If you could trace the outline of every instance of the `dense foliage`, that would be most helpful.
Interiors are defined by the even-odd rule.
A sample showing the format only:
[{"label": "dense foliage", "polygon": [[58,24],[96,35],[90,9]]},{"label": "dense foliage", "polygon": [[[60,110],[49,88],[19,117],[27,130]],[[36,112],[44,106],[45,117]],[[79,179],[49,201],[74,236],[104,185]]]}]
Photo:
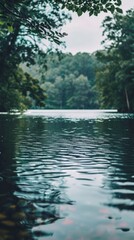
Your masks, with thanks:
[{"label": "dense foliage", "polygon": [[45,106],[45,102],[44,101],[46,97],[46,95],[41,87],[39,83],[39,80],[32,78],[28,73],[24,73],[18,66],[18,68],[12,69],[12,70],[9,75],[7,71],[8,81],[6,81],[1,83],[0,94],[0,111],[4,112],[5,111],[9,111],[14,109],[18,109],[22,111],[27,107],[29,108],[37,106],[43,107]]},{"label": "dense foliage", "polygon": [[120,12],[121,14],[122,10],[118,7],[121,5],[121,0],[88,0],[89,1],[85,0],[56,0],[56,2],[61,4],[63,9],[64,8],[66,7],[68,9],[78,13],[79,16],[86,12],[89,12],[89,15],[93,15],[91,14],[97,15],[101,12],[103,11],[106,12],[110,11],[112,13],[116,12]]},{"label": "dense foliage", "polygon": [[67,14],[62,10],[61,9],[61,5],[57,4],[55,0],[45,0],[47,1],[41,0],[1,0],[0,5],[0,24],[7,28],[9,32],[14,32],[17,27],[21,28],[21,32],[23,27],[23,35],[34,38],[36,36],[39,38],[47,39],[50,41],[57,42],[55,43],[60,43],[60,38],[65,35],[63,34],[65,33],[61,33],[60,28],[62,26],[65,19],[68,18],[68,14]]},{"label": "dense foliage", "polygon": [[95,62],[94,57],[87,53],[77,53],[74,57],[71,53],[69,54],[62,54],[61,58],[60,60],[57,54],[49,54],[47,58],[47,69],[45,72],[43,67],[42,80],[42,86],[45,90],[47,95],[46,104],[46,108],[56,108],[89,109],[97,107],[97,98],[95,90]]},{"label": "dense foliage", "polygon": [[[1,0],[0,5],[0,16],[1,22],[10,23],[12,27],[12,22],[16,21],[17,19],[23,21],[23,22],[28,28],[37,29],[38,27],[38,32],[47,31],[51,32],[53,26],[57,24],[56,23],[53,18],[49,19],[47,12],[49,12],[51,8],[50,7],[54,8],[53,9],[53,14],[55,10],[59,9],[59,14],[55,17],[59,16],[62,9],[67,9],[76,12],[79,16],[86,12],[90,15],[95,14],[93,15],[98,15],[101,11],[107,12],[109,11],[113,13],[115,12],[119,12],[121,13],[122,11],[120,7],[122,1],[120,0],[88,0],[90,1],[84,0],[45,0],[47,1],[41,0]],[[41,12],[39,11],[42,10],[43,16],[42,22],[39,22],[38,19],[37,14]],[[33,14],[35,14],[36,18],[35,19]]]},{"label": "dense foliage", "polygon": [[114,18],[108,17],[104,20],[103,24],[104,30],[104,34],[106,38],[104,42],[106,44],[108,41],[108,46],[105,51],[99,52],[97,54],[99,62],[102,62],[98,65],[97,78],[97,86],[99,94],[101,107],[104,108],[111,107],[119,109],[119,111],[123,111],[128,112],[134,111],[134,11],[130,10],[124,15],[117,15],[116,14]]},{"label": "dense foliage", "polygon": [[[14,108],[21,108],[30,107],[34,102],[36,107],[44,106],[42,104],[45,100],[45,96],[41,87],[37,80],[31,80],[29,74],[26,79],[33,84],[31,94],[28,90],[24,92],[21,87],[26,84],[22,81],[25,79],[25,73],[18,74],[19,68],[19,64],[23,62],[27,62],[27,64],[34,64],[35,56],[41,54],[39,46],[42,44],[47,44],[49,41],[59,45],[62,41],[62,37],[66,34],[61,32],[61,28],[67,18],[71,18],[61,9],[68,9],[77,12],[79,16],[84,12],[88,11],[90,15],[93,14],[97,15],[100,12],[109,10],[113,13],[114,9],[118,10],[118,6],[122,1],[116,0],[112,3],[109,1],[99,1],[87,3],[87,1],[69,1],[59,0],[61,1],[51,0],[1,0],[0,3],[0,74],[0,82],[1,86],[0,93],[0,111],[7,111]],[[81,77],[86,84],[88,84],[88,80]],[[40,92],[40,96],[37,102],[37,92]],[[73,103],[73,99],[69,101]],[[42,100],[44,95],[44,101]],[[30,104],[30,99],[32,100]],[[35,93],[33,94],[34,89]]]},{"label": "dense foliage", "polygon": [[[0,96],[0,111],[8,111],[12,109],[23,109],[27,107],[44,107],[46,102],[46,108],[95,108],[99,106],[105,108],[116,108],[122,111],[134,111],[134,98],[133,94],[134,90],[134,63],[134,12],[131,10],[124,16],[119,13],[123,12],[120,8],[121,0],[92,0],[88,1],[74,0],[16,0],[1,0],[0,3]],[[63,11],[64,9],[74,11],[80,16],[85,12],[96,15],[102,11],[116,13],[113,17],[107,17],[103,23],[105,40],[109,47],[103,51],[99,51],[96,55],[98,59],[96,77],[95,83],[95,57],[85,53],[73,55],[69,54],[63,54],[60,62],[57,55],[48,54],[47,58],[45,53],[40,50],[43,45],[48,49],[47,43],[54,43],[56,47],[62,42],[62,37],[66,35],[61,31],[61,27],[70,16]],[[36,59],[42,59],[39,64],[44,64],[47,68],[47,72],[44,67],[41,74],[35,76],[35,74],[31,76],[20,69],[20,64],[25,63],[28,65],[34,64]],[[96,90],[97,88],[99,99],[99,105],[98,104]]]},{"label": "dense foliage", "polygon": [[[67,16],[63,11],[59,12],[59,7],[54,1],[34,0],[30,1],[28,0],[20,1],[22,0],[14,1],[2,0],[0,3],[0,16],[1,20],[0,25],[1,28],[0,33],[0,82],[1,86],[0,93],[0,111],[9,111],[10,109],[23,107],[21,108],[30,107],[25,103],[29,102],[29,89],[26,95],[20,86],[24,85],[23,84],[23,77],[18,75],[19,64],[23,62],[27,62],[27,64],[33,64],[35,59],[35,55],[43,54],[40,50],[40,45],[41,39],[52,41],[59,44],[61,35],[60,33],[60,29],[64,22]],[[44,94],[44,101],[45,97],[44,91],[40,86],[37,80],[31,80],[31,76],[27,76],[28,81],[33,83],[32,91],[30,94],[30,98],[35,101],[37,107],[42,106],[43,101],[42,100]],[[41,93],[37,101],[37,92]],[[35,89],[35,94],[32,93]],[[45,25],[41,25],[42,22]]]},{"label": "dense foliage", "polygon": [[29,68],[24,63],[22,66],[23,70],[27,72],[32,76],[38,76],[40,80],[41,87],[45,90],[47,97],[45,101],[46,105],[45,108],[50,109],[92,109],[98,107],[97,94],[95,88],[95,67],[96,61],[94,55],[90,55],[89,53],[78,53],[74,55],[70,53],[66,54],[61,53],[60,55],[56,53],[50,52],[46,58],[37,58],[37,64]]}]

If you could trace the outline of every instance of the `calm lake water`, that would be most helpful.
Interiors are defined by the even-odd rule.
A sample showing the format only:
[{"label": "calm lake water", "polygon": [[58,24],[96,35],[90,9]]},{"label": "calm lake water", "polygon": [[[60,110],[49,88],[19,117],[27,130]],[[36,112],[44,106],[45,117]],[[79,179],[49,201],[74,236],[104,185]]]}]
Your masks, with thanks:
[{"label": "calm lake water", "polygon": [[22,115],[12,115],[0,114],[0,240],[104,240],[134,240],[134,114],[119,114],[115,112],[93,111],[85,110],[63,111],[61,110],[29,111]]}]

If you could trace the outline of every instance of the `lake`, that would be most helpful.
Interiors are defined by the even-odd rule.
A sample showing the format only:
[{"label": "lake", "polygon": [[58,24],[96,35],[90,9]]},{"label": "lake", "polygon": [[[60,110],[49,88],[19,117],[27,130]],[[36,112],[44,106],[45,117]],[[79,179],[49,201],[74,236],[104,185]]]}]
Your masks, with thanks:
[{"label": "lake", "polygon": [[81,110],[29,110],[22,115],[17,115],[0,114],[0,240],[77,240],[134,240],[134,114],[120,114],[115,111]]}]

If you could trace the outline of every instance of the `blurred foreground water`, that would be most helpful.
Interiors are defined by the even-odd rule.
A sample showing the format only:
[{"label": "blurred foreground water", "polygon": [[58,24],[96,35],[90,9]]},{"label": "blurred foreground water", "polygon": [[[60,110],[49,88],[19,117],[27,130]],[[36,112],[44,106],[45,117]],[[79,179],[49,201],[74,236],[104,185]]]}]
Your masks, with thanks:
[{"label": "blurred foreground water", "polygon": [[134,240],[134,114],[118,114],[117,112],[81,110],[37,110],[33,111],[29,110],[24,115],[16,115],[0,114],[0,240],[76,240]]}]

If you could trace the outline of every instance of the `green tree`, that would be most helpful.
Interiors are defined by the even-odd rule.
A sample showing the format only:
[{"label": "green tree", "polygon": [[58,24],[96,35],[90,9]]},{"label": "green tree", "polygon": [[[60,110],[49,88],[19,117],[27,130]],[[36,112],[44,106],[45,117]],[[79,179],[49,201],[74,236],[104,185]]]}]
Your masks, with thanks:
[{"label": "green tree", "polygon": [[58,89],[56,89],[55,85],[53,83],[49,82],[45,82],[42,87],[43,87],[47,95],[46,102],[45,100],[46,106],[46,108],[51,109],[59,109],[60,107],[59,97],[59,93]]},{"label": "green tree", "polygon": [[[67,9],[76,12],[79,16],[86,12],[89,12],[89,15],[93,15],[91,14],[97,15],[101,12],[103,11],[105,12],[109,11],[113,13],[115,12],[119,12],[121,13],[122,11],[120,7],[122,1],[120,0],[113,0],[115,1],[107,0],[89,0],[91,1],[83,0],[67,0],[69,1],[63,0],[46,0],[48,1],[44,1],[44,5],[37,5],[40,4],[40,1],[34,1],[33,9],[35,13],[38,12],[39,14],[39,9],[46,10],[46,3],[48,7],[49,5],[54,6],[54,9],[57,9],[57,6],[60,10],[63,9]],[[51,25],[51,21],[46,21],[44,24],[44,21],[43,21],[39,23],[35,17],[35,20],[31,14],[31,12],[27,10],[27,6],[31,5],[32,0],[1,0],[0,4],[1,20],[2,23],[8,23],[10,19],[10,23],[16,19],[23,20],[24,23],[25,21],[25,25],[31,28],[39,27],[38,31],[46,30],[50,29]],[[47,16],[47,14],[45,19],[42,20],[47,20],[48,20]],[[49,7],[47,9],[49,12]],[[40,6],[40,8],[37,7]],[[30,6],[29,9],[30,10]]]},{"label": "green tree", "polygon": [[88,78],[82,75],[81,75],[78,77],[73,79],[73,87],[74,91],[72,96],[68,99],[67,104],[67,105],[69,108],[80,109],[90,109],[95,107],[95,105],[92,100],[93,98],[93,93],[90,87],[89,83]]},{"label": "green tree", "polygon": [[9,111],[12,109],[18,109],[22,111],[26,108],[26,106],[30,108],[33,107],[43,107],[45,106],[45,102],[46,96],[44,92],[39,83],[39,80],[33,78],[27,73],[25,73],[19,68],[11,72],[8,81],[3,84],[4,83],[1,83],[0,94],[0,109],[2,112]]},{"label": "green tree", "polygon": [[[47,70],[42,69],[42,86],[46,91],[47,97],[46,104],[46,108],[83,108],[97,108],[97,98],[95,90],[95,62],[94,57],[87,53],[79,53],[74,55],[70,54],[62,54],[59,59],[56,53],[52,55],[52,53],[46,57],[47,63]],[[55,98],[55,103],[53,102]]]},{"label": "green tree", "polygon": [[133,72],[134,66],[134,10],[130,10],[124,15],[115,15],[114,18],[108,17],[104,20],[103,24],[104,30],[104,34],[106,38],[104,42],[105,43],[109,42],[109,44],[105,51],[97,54],[98,58],[102,63],[99,68],[97,72],[97,81],[98,91],[100,94],[100,100],[102,107],[110,107],[119,109],[121,111],[134,111],[134,94],[133,96],[134,88],[134,70]]},{"label": "green tree", "polygon": [[[121,0],[113,0],[115,1],[107,0],[91,0],[90,2],[85,0],[83,1],[71,0],[67,1],[63,0],[21,0],[0,0],[0,24],[1,28],[0,33],[0,82],[2,86],[0,93],[0,99],[9,93],[10,89],[9,90],[11,76],[13,76],[13,72],[18,69],[19,64],[22,62],[26,62],[29,64],[34,64],[35,55],[40,54],[40,46],[45,42],[47,45],[47,41],[58,45],[62,42],[62,38],[66,34],[61,32],[61,28],[64,23],[66,19],[71,18],[62,10],[65,9],[71,10],[76,12],[80,15],[85,12],[89,12],[89,15],[96,15],[102,11],[111,11],[112,13],[116,11],[122,11],[119,7],[121,3]],[[13,103],[9,108],[15,107]],[[5,103],[5,110],[7,109]],[[12,98],[12,94],[9,98]],[[8,86],[8,92],[7,89],[7,84]],[[20,91],[20,95],[22,94]]]},{"label": "green tree", "polygon": [[[65,34],[60,33],[60,29],[65,20],[67,16],[63,11],[59,12],[59,5],[56,4],[55,1],[46,1],[42,0],[36,1],[32,0],[32,1],[27,0],[21,1],[1,1],[0,6],[0,11],[1,15],[5,20],[1,21],[0,42],[0,82],[1,86],[0,95],[0,101],[4,97],[3,106],[1,105],[0,111],[8,111],[10,105],[10,109],[15,108],[15,102],[17,109],[19,107],[18,103],[12,99],[17,88],[12,88],[17,85],[15,76],[18,70],[19,64],[23,62],[27,62],[27,64],[33,64],[35,61],[35,56],[40,54],[44,54],[40,51],[41,38],[51,41],[57,44],[61,43],[60,42],[60,38]],[[38,84],[37,85],[37,90],[35,87],[32,89],[31,87],[31,94],[33,97],[33,89],[35,92],[34,96],[37,95]],[[17,95],[24,95],[20,88],[17,89]],[[38,98],[42,98],[41,87],[40,89]],[[6,104],[7,96],[10,104]],[[38,100],[37,104],[43,102]],[[18,97],[18,102],[22,100]],[[20,86],[21,84],[21,77],[20,80]]]},{"label": "green tree", "polygon": [[67,7],[66,8],[75,12],[80,16],[84,13],[87,12],[89,12],[89,15],[97,15],[101,12],[103,11],[106,12],[110,11],[112,13],[116,12],[120,12],[121,14],[122,10],[118,7],[121,5],[121,0],[113,0],[115,1],[107,0],[89,0],[91,1],[83,0],[68,0],[70,1],[62,0],[56,0],[56,2],[62,5],[62,9],[63,8]]}]

